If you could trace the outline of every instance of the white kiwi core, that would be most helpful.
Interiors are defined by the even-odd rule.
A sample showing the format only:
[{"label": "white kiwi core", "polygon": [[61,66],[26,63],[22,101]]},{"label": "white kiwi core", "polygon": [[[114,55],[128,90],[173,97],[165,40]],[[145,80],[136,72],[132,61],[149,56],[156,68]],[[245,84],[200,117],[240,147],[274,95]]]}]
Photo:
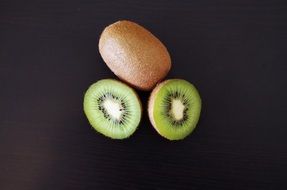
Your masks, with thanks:
[{"label": "white kiwi core", "polygon": [[184,115],[184,111],[185,107],[181,100],[179,99],[172,99],[171,105],[171,109],[170,111],[176,121],[179,121],[183,119]]},{"label": "white kiwi core", "polygon": [[120,120],[122,116],[124,111],[122,106],[121,106],[120,102],[113,99],[107,99],[103,102],[103,106],[106,111],[110,117],[114,118],[114,119],[119,121]]}]

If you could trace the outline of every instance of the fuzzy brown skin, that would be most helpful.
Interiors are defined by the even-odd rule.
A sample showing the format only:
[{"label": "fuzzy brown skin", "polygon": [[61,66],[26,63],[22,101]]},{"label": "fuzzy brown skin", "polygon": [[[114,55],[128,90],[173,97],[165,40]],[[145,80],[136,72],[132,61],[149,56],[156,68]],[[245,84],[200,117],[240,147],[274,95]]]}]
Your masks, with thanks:
[{"label": "fuzzy brown skin", "polygon": [[169,80],[166,80],[162,82],[155,87],[152,92],[149,98],[148,105],[148,114],[150,121],[157,132],[158,132],[157,128],[156,127],[153,115],[153,111],[154,105],[155,97],[157,93],[160,89],[160,88],[166,84]]},{"label": "fuzzy brown skin", "polygon": [[128,21],[119,21],[112,24],[105,28],[101,35],[99,42],[99,51],[103,59],[108,66],[119,78],[140,90],[150,90],[161,80],[167,75],[171,67],[171,58],[165,46],[150,32],[138,24]]}]

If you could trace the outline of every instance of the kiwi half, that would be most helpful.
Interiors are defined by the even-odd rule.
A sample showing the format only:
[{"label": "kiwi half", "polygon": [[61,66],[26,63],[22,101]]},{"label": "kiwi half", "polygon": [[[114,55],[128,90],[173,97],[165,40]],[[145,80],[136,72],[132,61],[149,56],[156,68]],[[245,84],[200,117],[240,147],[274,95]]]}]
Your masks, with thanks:
[{"label": "kiwi half", "polygon": [[134,90],[125,84],[121,82],[111,79],[103,79],[91,85],[85,94],[84,99],[84,111],[91,125],[95,130],[104,135],[113,139],[123,139],[128,137],[134,133],[138,126],[141,118],[141,104],[137,94]]},{"label": "kiwi half", "polygon": [[149,118],[153,126],[160,135],[170,140],[179,140],[184,138],[190,134],[193,131],[197,124],[200,116],[201,108],[201,99],[199,94],[195,87],[190,83],[184,80],[180,79],[170,79],[172,80],[167,80],[159,84],[152,92],[149,101],[148,108]]}]

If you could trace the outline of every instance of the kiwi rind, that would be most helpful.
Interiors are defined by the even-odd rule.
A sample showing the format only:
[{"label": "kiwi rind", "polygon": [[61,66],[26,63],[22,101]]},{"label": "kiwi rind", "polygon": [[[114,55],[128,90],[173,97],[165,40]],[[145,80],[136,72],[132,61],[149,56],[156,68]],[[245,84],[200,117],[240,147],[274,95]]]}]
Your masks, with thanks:
[{"label": "kiwi rind", "polygon": [[[152,92],[149,99],[148,108],[148,112],[149,118],[153,126],[158,133],[162,136],[170,140],[179,140],[183,139],[193,132],[198,122],[200,116],[201,106],[201,99],[199,94],[197,90],[194,85],[184,80],[180,79],[171,79],[164,81],[156,86]],[[192,106],[193,106],[192,118],[191,119],[192,121],[189,127],[179,129],[166,127],[169,125],[163,125],[163,123],[167,123],[166,121],[161,118],[161,120],[157,119],[159,118],[159,110],[161,106],[160,102],[162,97],[165,96],[163,89],[164,89],[166,85],[168,85],[172,84],[173,82],[175,86],[181,86],[186,89],[189,89],[191,92],[193,100]]]},{"label": "kiwi rind", "polygon": [[103,31],[100,37],[98,47],[99,47],[99,51],[104,61],[114,74],[122,80],[137,89],[146,91],[150,90],[167,75],[171,67],[171,60],[169,52],[162,42],[149,31],[138,24],[127,20],[121,20],[123,21],[118,21],[106,27]]},{"label": "kiwi rind", "polygon": [[[124,139],[130,137],[137,129],[141,119],[142,111],[142,105],[140,100],[136,92],[132,88],[125,84],[117,80],[111,79],[103,79],[98,81],[90,86],[86,92],[84,96],[84,101],[83,105],[85,114],[91,126],[98,132],[110,138],[115,139]],[[113,130],[108,130],[111,129],[109,125],[105,123],[107,121],[103,121],[103,117],[101,115],[100,111],[94,107],[96,103],[90,101],[96,101],[96,94],[99,89],[104,87],[108,89],[113,89],[112,92],[116,91],[120,94],[126,95],[131,102],[128,103],[132,112],[133,119],[129,126],[120,126],[123,127],[129,127],[127,128],[123,128],[119,129],[114,127]]]}]

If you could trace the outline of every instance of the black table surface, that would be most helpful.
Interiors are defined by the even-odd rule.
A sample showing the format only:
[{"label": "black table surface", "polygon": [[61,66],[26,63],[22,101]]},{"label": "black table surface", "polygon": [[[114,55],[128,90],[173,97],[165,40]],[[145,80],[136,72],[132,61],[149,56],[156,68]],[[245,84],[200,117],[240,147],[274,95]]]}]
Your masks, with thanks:
[{"label": "black table surface", "polygon": [[[76,0],[54,1],[28,1],[0,0],[0,186],[0,190],[85,189],[287,189],[287,124],[286,120],[287,108],[287,76],[287,1],[240,0],[228,1],[199,0],[191,1],[136,1],[132,0],[112,1],[84,1]],[[88,123],[82,109],[83,95],[89,85],[102,78],[117,78],[102,61],[97,45],[100,33],[106,25],[122,19],[128,19],[139,23],[154,33],[167,46],[172,58],[173,68],[166,78],[183,78],[193,83],[199,89],[203,103],[202,115],[194,133],[183,141],[173,142],[164,139],[157,134],[150,124],[146,111],[144,111],[142,121],[136,133],[128,139],[121,141],[111,140],[95,132]],[[150,92],[138,92],[145,108]]]}]

